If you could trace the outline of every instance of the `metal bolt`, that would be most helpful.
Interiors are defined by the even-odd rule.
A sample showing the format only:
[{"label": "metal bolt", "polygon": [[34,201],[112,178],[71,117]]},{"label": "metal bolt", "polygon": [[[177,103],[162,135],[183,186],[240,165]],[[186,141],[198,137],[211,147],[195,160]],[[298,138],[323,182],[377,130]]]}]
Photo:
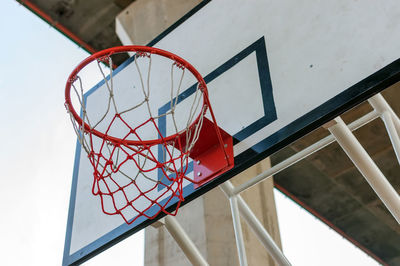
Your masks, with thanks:
[{"label": "metal bolt", "polygon": [[200,160],[197,160],[196,164],[197,162],[198,166],[200,164]]},{"label": "metal bolt", "polygon": [[198,171],[197,176],[201,176],[201,172],[199,172]]},{"label": "metal bolt", "polygon": [[228,144],[224,144],[224,147],[227,148],[228,146]]}]

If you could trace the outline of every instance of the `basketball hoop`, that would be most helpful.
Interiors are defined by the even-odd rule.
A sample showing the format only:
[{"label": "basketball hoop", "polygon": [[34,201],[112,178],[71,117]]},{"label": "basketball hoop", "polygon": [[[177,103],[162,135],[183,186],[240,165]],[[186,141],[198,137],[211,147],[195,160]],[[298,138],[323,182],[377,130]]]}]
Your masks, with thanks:
[{"label": "basketball hoop", "polygon": [[[90,56],[79,64],[70,75],[66,84],[65,95],[65,104],[80,144],[85,151],[93,168],[92,194],[100,196],[102,211],[110,215],[120,214],[128,225],[143,216],[153,219],[161,212],[175,216],[183,198],[182,183],[188,180],[198,187],[233,167],[233,146],[231,136],[218,127],[209,101],[206,83],[197,70],[188,62],[175,54],[156,48],[141,46],[121,46],[100,51]],[[91,64],[96,65],[101,75],[102,82],[97,86],[96,97],[102,97],[103,106],[93,105],[87,102],[86,93],[93,93],[93,89],[85,92],[83,75],[91,76],[86,69]],[[113,57],[122,53],[134,53],[130,60],[132,71],[128,78],[133,78],[129,82],[119,77],[118,69],[114,70]],[[195,85],[191,86],[193,92],[188,99],[183,100],[183,87],[193,80]],[[150,73],[153,68],[162,75],[156,79]],[[176,202],[175,211],[167,211],[168,206]],[[193,177],[187,176],[191,164],[193,167]],[[74,102],[81,110],[80,116],[74,107]],[[166,104],[160,104],[164,99],[168,99]],[[155,89],[151,89],[153,83],[157,85]],[[205,117],[207,113],[210,118]]]}]

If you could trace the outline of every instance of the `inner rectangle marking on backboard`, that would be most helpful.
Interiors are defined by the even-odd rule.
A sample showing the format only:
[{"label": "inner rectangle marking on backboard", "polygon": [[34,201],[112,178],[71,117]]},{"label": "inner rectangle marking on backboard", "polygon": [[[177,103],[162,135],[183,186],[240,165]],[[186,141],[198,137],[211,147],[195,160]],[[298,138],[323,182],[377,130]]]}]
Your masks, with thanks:
[{"label": "inner rectangle marking on backboard", "polygon": [[[276,120],[277,118],[269,69],[266,49],[265,38],[262,37],[235,55],[213,71],[205,76],[204,79],[207,84],[210,95],[210,100],[214,110],[219,126],[233,136],[235,144],[239,142]],[[178,104],[183,102],[195,93],[197,84],[195,84],[182,92],[178,97]],[[160,118],[158,126],[162,134],[166,134],[168,125],[165,116]],[[170,100],[158,110],[158,115],[164,114],[170,110]],[[218,81],[222,82],[226,85],[218,92],[219,87],[215,86]],[[244,65],[231,75],[226,75],[236,67],[240,67],[241,62]],[[163,154],[162,149],[159,149],[158,156],[159,161],[163,161]],[[164,178],[161,170],[158,170],[158,179]],[[246,86],[241,86],[243,81],[247,82]],[[221,104],[225,101],[232,101],[228,104]],[[245,97],[249,98],[247,102],[242,101]],[[188,166],[193,169],[192,163]],[[253,108],[248,108],[250,104]],[[237,118],[242,116],[242,120]],[[159,190],[163,189],[160,185]]]}]

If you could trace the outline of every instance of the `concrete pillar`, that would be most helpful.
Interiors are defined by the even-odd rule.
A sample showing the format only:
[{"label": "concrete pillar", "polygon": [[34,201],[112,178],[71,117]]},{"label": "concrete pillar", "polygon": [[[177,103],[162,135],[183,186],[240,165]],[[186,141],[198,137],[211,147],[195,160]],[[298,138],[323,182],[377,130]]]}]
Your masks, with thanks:
[{"label": "concrete pillar", "polygon": [[125,45],[145,45],[147,44],[179,19],[202,1],[200,0],[136,0],[116,17],[116,32],[121,41]]},{"label": "concrete pillar", "polygon": [[[181,208],[176,218],[198,248],[210,265],[225,265],[230,266],[239,265],[230,209],[229,202],[221,190],[217,188]],[[136,0],[116,17],[116,31],[123,44],[145,45],[198,4],[201,0]],[[170,266],[189,265],[190,263],[164,227],[147,227],[145,234],[145,265],[158,266]],[[273,191],[273,179],[271,178],[241,194],[260,221],[279,246],[281,245]],[[266,251],[244,222],[242,222],[243,231],[249,265],[276,265]],[[232,179],[233,184],[239,184],[255,176],[270,167],[270,160],[266,159]]]}]

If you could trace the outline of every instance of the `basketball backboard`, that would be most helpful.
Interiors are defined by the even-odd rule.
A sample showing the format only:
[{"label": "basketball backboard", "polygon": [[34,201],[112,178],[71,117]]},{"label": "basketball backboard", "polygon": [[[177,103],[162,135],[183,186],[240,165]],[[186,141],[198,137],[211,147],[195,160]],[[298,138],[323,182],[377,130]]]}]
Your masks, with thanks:
[{"label": "basketball backboard", "polygon": [[[183,187],[184,204],[191,201],[328,121],[376,93],[395,80],[393,75],[397,75],[399,53],[393,43],[399,43],[400,26],[391,24],[396,18],[395,9],[391,8],[391,3],[335,1],[331,3],[299,3],[295,1],[228,1],[221,0],[203,2],[148,45],[174,52],[194,65],[203,76],[208,86],[210,100],[219,126],[233,137],[234,168],[203,186],[196,188],[191,182],[184,182]],[[128,226],[121,217],[105,215],[100,208],[99,199],[92,195],[92,169],[85,153],[78,143],[76,154],[63,265],[83,261],[128,236],[146,227],[154,221],[144,218],[136,220]],[[113,72],[116,84],[126,84],[135,62],[133,56]],[[88,105],[97,106],[105,84],[100,76],[97,85],[87,91],[85,97]],[[191,80],[184,82],[179,98],[182,103],[194,95]],[[158,112],[166,112],[169,107],[167,99],[160,99]],[[370,14],[376,14],[377,10],[384,13],[378,21]],[[172,126],[166,120],[161,127],[166,129]],[[177,201],[171,200],[168,205],[173,209]],[[121,100],[130,99],[122,95]]]}]

